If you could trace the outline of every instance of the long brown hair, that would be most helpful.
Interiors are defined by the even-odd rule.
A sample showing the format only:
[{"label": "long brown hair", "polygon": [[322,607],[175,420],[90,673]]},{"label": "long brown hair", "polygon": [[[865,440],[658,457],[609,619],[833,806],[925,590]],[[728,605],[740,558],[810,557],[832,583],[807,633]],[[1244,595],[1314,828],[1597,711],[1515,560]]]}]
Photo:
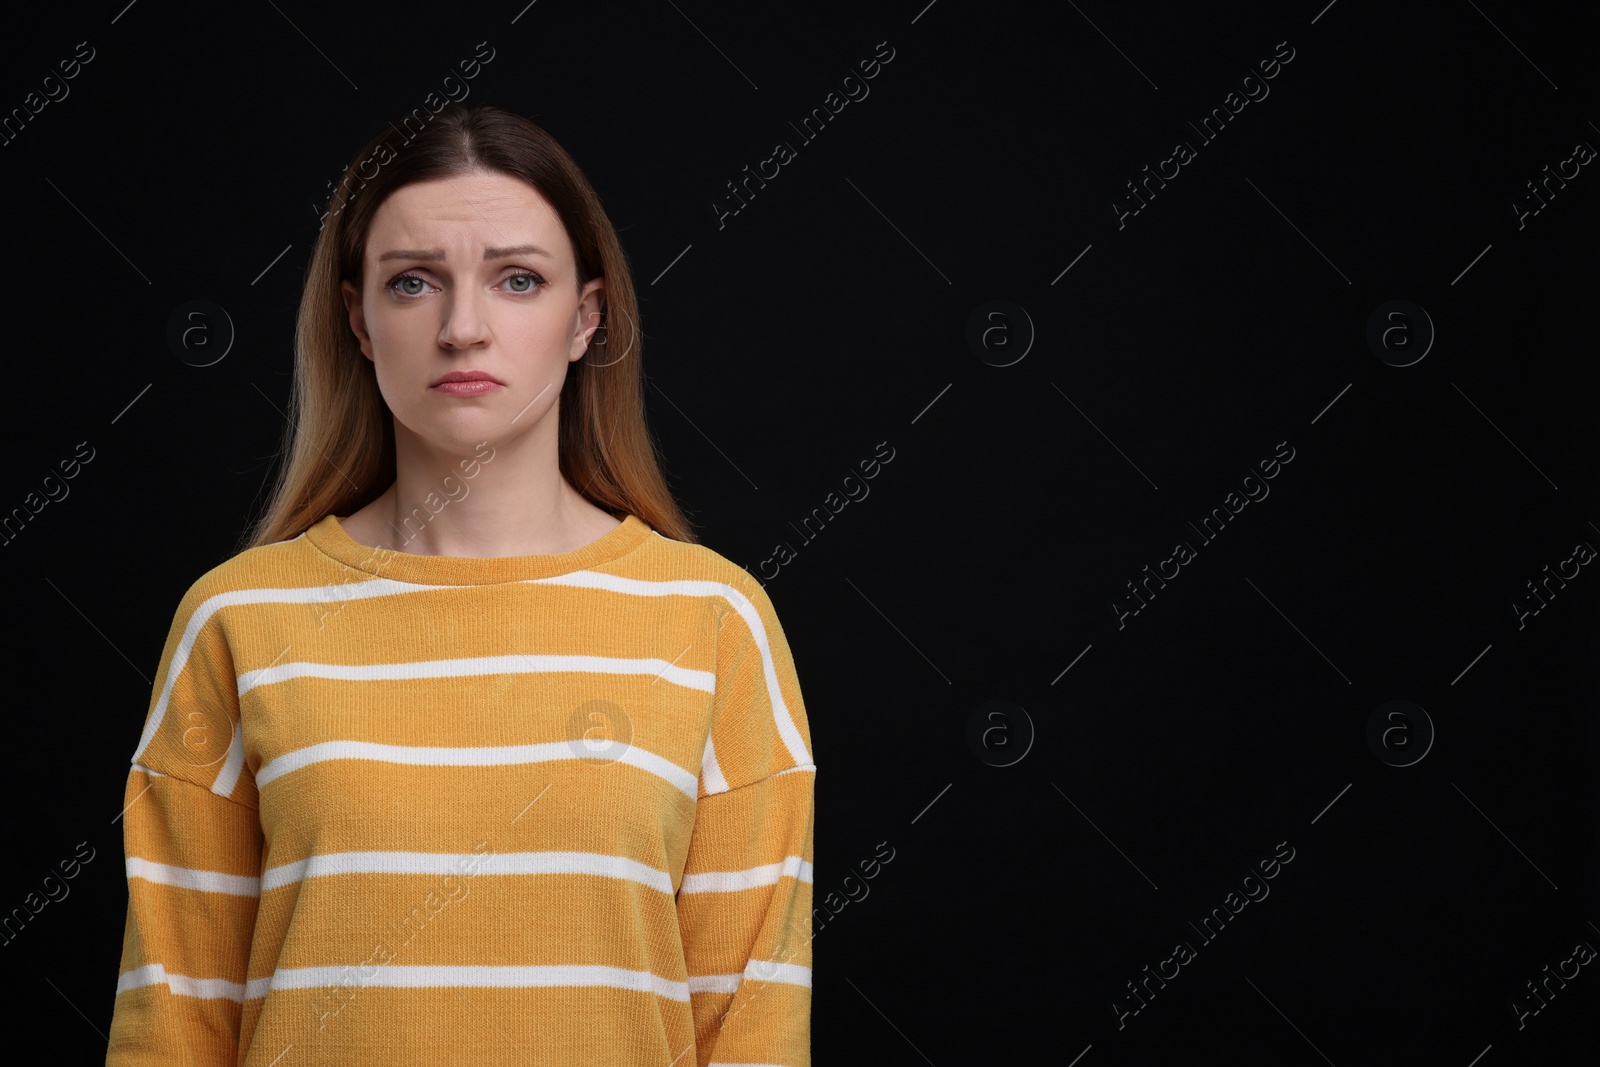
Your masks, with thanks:
[{"label": "long brown hair", "polygon": [[282,462],[266,507],[241,540],[240,550],[293,538],[328,514],[348,515],[381,495],[396,479],[394,420],[348,321],[340,286],[342,279],[361,287],[364,253],[371,220],[387,197],[402,186],[478,171],[500,172],[527,181],[548,201],[561,220],[574,251],[579,289],[593,277],[605,277],[599,344],[569,366],[559,401],[559,468],[563,477],[587,500],[618,518],[631,512],[674,541],[699,542],[667,486],[656,444],[645,422],[639,317],[628,260],[594,189],[567,151],[546,131],[526,118],[492,106],[449,104],[417,132],[389,127],[371,139],[354,157],[331,201],[307,268],[296,327],[295,362]]}]

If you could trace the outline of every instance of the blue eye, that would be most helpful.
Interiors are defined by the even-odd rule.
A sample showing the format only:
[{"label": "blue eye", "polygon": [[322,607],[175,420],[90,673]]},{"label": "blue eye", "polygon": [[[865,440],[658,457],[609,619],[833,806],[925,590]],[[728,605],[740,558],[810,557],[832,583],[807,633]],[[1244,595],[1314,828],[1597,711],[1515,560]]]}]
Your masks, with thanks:
[{"label": "blue eye", "polygon": [[[427,289],[428,283],[423,279],[413,274],[401,274],[392,279],[385,285],[386,289],[397,291],[407,296],[412,297],[418,296]],[[415,290],[406,287],[407,283],[415,282],[420,288]]]}]

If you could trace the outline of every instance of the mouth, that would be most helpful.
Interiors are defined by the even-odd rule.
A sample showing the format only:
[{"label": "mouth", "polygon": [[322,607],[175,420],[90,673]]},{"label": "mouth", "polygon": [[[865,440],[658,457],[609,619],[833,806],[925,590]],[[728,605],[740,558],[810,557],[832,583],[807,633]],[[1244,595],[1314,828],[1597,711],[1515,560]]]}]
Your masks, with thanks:
[{"label": "mouth", "polygon": [[488,382],[497,385],[505,384],[486,372],[476,370],[452,372],[441,377],[431,384],[434,388],[446,384],[476,382]]},{"label": "mouth", "polygon": [[446,395],[462,397],[471,397],[484,395],[504,389],[504,384],[485,372],[475,370],[463,372],[452,372],[441,377],[430,387],[432,391]]}]

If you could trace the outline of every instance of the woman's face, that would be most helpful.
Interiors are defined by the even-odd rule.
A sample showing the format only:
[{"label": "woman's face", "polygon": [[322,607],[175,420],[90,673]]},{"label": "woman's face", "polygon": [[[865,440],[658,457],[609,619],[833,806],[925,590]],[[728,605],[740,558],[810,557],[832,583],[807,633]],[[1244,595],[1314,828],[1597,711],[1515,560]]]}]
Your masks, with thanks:
[{"label": "woman's face", "polygon": [[[465,454],[481,441],[501,442],[528,431],[556,406],[569,362],[581,358],[598,323],[604,279],[592,279],[579,291],[573,252],[561,221],[547,201],[528,182],[500,173],[475,172],[404,186],[389,195],[372,218],[364,254],[362,287],[341,283],[350,324],[366,357],[374,363],[377,383],[401,434],[408,431],[436,450]],[[440,381],[448,375],[481,371],[493,381],[452,385]]]}]

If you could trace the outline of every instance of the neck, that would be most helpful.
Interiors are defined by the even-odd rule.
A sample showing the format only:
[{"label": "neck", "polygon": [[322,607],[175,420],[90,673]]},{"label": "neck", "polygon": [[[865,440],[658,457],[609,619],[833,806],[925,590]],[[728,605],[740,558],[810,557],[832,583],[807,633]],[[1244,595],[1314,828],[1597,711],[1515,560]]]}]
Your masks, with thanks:
[{"label": "neck", "polygon": [[561,475],[558,462],[557,411],[553,409],[530,430],[515,437],[443,446],[420,438],[396,424],[396,482],[366,509],[375,521],[372,527],[388,548],[413,554],[470,557],[503,557],[565,552],[584,546],[616,526],[616,520],[578,494]]}]

